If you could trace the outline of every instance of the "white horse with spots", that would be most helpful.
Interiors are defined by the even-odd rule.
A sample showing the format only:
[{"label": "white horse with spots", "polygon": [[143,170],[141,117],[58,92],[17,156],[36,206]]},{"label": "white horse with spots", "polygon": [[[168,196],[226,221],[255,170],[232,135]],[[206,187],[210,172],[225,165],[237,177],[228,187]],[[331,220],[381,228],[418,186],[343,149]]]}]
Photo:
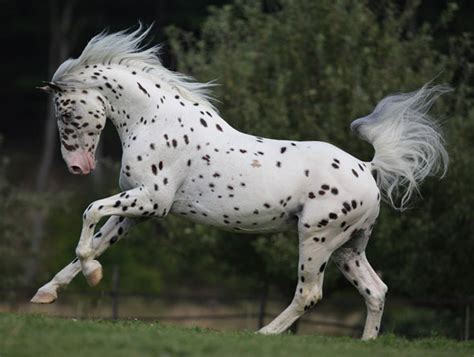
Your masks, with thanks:
[{"label": "white horse with spots", "polygon": [[[207,91],[211,85],[193,82],[190,78],[163,68],[157,56],[157,47],[144,49],[140,44],[148,32],[140,28],[131,33],[100,34],[92,39],[77,59],[69,59],[61,65],[44,89],[54,94],[63,157],[72,174],[88,174],[95,166],[95,152],[100,134],[108,118],[119,133],[123,149],[120,179],[121,193],[91,203],[84,213],[82,230],[76,252],[77,258],[38,291],[31,302],[51,304],[57,297],[58,289],[68,284],[81,270],[92,287],[102,279],[102,268],[96,258],[115,242],[141,217],[163,217],[171,213],[227,230],[248,233],[274,232],[297,228],[299,236],[298,284],[291,304],[260,332],[270,334],[282,332],[322,298],[324,270],[330,258],[364,297],[367,305],[367,315],[363,339],[375,338],[379,330],[387,287],[368,263],[365,248],[378,214],[381,197],[393,205],[396,197],[401,198],[399,209],[403,208],[422,180],[439,169],[446,170],[448,159],[440,132],[426,114],[435,99],[448,89],[441,87],[425,87],[413,93],[390,96],[378,104],[373,113],[352,123],[352,129],[376,148],[372,162],[364,162],[330,144],[322,142],[298,142],[268,139],[242,133],[227,125],[208,100]],[[111,217],[96,234],[95,227],[102,217]]]}]

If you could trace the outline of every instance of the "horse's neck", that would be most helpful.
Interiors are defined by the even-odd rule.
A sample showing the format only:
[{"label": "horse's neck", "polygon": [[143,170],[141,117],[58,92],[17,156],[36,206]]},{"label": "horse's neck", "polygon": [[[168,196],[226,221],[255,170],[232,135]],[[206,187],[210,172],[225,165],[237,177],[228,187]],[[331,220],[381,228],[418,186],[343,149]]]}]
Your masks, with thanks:
[{"label": "horse's neck", "polygon": [[[141,90],[137,83],[140,83],[141,88],[146,91],[151,90],[152,82],[144,79],[141,76],[132,74],[132,70],[122,68],[121,66],[115,66],[113,73],[108,72],[107,79],[98,86],[108,102],[108,110],[107,117],[115,127],[123,144],[133,133],[137,128],[142,118],[152,117],[157,114],[152,112],[152,105],[153,101]],[[148,92],[150,96],[156,94]]]},{"label": "horse's neck", "polygon": [[122,146],[126,149],[128,141],[134,141],[134,133],[146,126],[150,126],[146,130],[151,136],[159,133],[172,132],[184,127],[195,127],[197,135],[202,122],[199,117],[213,122],[213,130],[216,131],[216,122],[218,128],[229,133],[234,130],[214,111],[206,105],[192,102],[183,98],[180,92],[164,81],[150,76],[140,71],[118,66],[114,74],[108,77],[101,87],[104,94],[109,104],[108,117],[116,128],[122,142]]}]

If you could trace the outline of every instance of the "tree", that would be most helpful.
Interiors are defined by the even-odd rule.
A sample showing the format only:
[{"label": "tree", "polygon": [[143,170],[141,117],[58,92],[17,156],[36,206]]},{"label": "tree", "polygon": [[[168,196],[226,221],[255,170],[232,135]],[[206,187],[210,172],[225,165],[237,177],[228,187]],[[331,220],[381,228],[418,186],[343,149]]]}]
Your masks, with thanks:
[{"label": "tree", "polygon": [[[172,27],[167,30],[180,72],[193,74],[200,80],[218,79],[216,92],[223,118],[236,128],[256,135],[301,140],[316,140],[328,141],[369,162],[372,156],[372,148],[350,133],[348,127],[352,120],[370,112],[376,103],[389,93],[415,90],[435,77],[456,87],[454,94],[442,99],[434,108],[435,116],[443,119],[452,165],[449,174],[443,181],[429,180],[421,190],[426,200],[414,203],[414,208],[402,214],[384,206],[368,253],[375,267],[382,270],[393,291],[410,296],[431,296],[473,295],[474,274],[470,266],[468,251],[474,251],[474,241],[468,239],[473,223],[469,218],[473,200],[472,189],[474,182],[472,159],[474,119],[472,83],[473,71],[471,35],[466,34],[459,38],[447,38],[448,45],[444,52],[437,48],[433,27],[425,23],[416,26],[418,2],[409,2],[405,8],[400,9],[389,2],[374,12],[367,1],[321,1],[283,0],[275,2],[237,0],[234,4],[212,9],[199,37]],[[292,264],[285,264],[292,259],[296,263],[296,242],[285,236],[280,244],[266,243],[265,249],[258,249],[262,243],[259,239],[249,242],[260,256],[265,271],[274,271],[273,277],[282,285],[288,285],[284,280],[297,275]],[[457,7],[450,3],[436,29],[442,29],[455,15]],[[282,251],[291,252],[291,259],[278,253]],[[329,284],[340,284],[330,277]]]}]

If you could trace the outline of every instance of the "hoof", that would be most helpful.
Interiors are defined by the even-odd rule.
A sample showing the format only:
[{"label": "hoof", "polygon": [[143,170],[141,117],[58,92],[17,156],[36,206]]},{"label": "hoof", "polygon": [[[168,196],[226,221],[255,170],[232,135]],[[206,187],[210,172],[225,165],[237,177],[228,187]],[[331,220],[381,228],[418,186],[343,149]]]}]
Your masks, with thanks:
[{"label": "hoof", "polygon": [[266,327],[261,328],[260,330],[256,331],[257,334],[266,335],[272,335],[277,333],[273,331],[272,331]]},{"label": "hoof", "polygon": [[93,287],[99,284],[103,276],[102,269],[102,268],[99,264],[99,267],[98,267],[91,272],[91,273],[86,276],[87,284],[88,282],[89,286]]},{"label": "hoof", "polygon": [[57,298],[57,295],[49,292],[38,290],[36,294],[34,296],[30,301],[30,302],[38,304],[50,304],[54,302]]},{"label": "hoof", "polygon": [[377,337],[377,335],[373,335],[369,336],[362,336],[361,340],[364,341],[371,341],[376,339]]}]

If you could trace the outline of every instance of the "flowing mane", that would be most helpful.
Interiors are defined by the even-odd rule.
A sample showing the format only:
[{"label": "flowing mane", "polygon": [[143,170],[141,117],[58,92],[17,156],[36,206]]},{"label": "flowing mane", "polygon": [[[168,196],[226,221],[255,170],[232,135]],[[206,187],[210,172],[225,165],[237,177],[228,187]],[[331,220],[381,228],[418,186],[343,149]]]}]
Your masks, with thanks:
[{"label": "flowing mane", "polygon": [[126,30],[110,34],[104,31],[91,39],[86,46],[79,57],[75,59],[71,58],[62,63],[53,75],[52,81],[63,86],[71,87],[84,86],[85,84],[77,80],[74,75],[84,66],[98,64],[109,65],[114,64],[123,65],[144,72],[149,76],[163,80],[179,91],[187,99],[207,105],[214,109],[216,109],[210,101],[214,99],[210,96],[210,88],[216,84],[213,81],[202,83],[196,81],[190,76],[168,70],[162,64],[159,57],[159,53],[161,46],[157,45],[147,48],[142,43],[151,30],[151,27],[146,28],[140,24],[137,30],[130,32]]}]

